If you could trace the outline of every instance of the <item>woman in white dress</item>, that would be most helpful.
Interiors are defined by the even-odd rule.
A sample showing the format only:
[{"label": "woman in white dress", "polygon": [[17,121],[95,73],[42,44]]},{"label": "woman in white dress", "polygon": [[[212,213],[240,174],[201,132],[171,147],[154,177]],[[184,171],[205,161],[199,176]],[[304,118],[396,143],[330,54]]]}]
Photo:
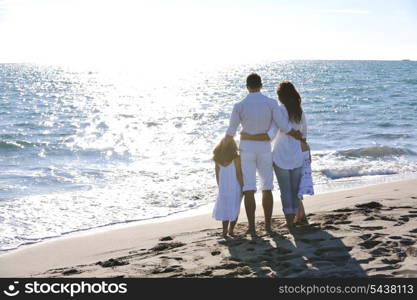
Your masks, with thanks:
[{"label": "woman in white dress", "polygon": [[241,168],[241,164],[237,146],[233,138],[224,138],[216,147],[213,151],[214,155],[213,159],[215,163],[216,178],[218,186],[218,194],[213,212],[213,218],[219,221],[222,221],[223,229],[223,237],[226,237],[228,233],[230,236],[234,236],[234,230],[240,210],[242,196],[243,178]]}]

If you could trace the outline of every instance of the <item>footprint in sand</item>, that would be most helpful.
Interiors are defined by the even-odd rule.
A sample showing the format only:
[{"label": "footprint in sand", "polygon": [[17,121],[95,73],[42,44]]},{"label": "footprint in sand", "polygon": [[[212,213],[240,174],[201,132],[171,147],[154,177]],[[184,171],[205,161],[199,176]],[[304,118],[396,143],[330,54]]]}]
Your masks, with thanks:
[{"label": "footprint in sand", "polygon": [[396,276],[398,275],[408,278],[413,278],[417,277],[417,271],[415,270],[402,270],[400,271],[396,271],[392,273],[392,274]]},{"label": "footprint in sand", "polygon": [[391,236],[388,238],[395,240],[399,240],[403,238],[399,236],[398,236]]},{"label": "footprint in sand", "polygon": [[324,217],[324,221],[326,222],[322,223],[325,225],[332,224],[344,224],[341,222],[347,222],[352,223],[348,221],[345,220],[352,214],[348,213],[345,213],[347,214],[336,214],[325,216]]},{"label": "footprint in sand", "polygon": [[395,248],[399,246],[399,243],[395,241],[387,241],[383,244],[388,247]]},{"label": "footprint in sand", "polygon": [[371,254],[371,255],[375,257],[382,256],[388,256],[390,255],[390,251],[387,249],[383,247],[378,247],[380,248],[375,249],[369,253]]},{"label": "footprint in sand", "polygon": [[381,230],[385,228],[382,226],[362,226],[354,225],[350,225],[351,228],[361,230],[368,230],[370,231]]},{"label": "footprint in sand", "polygon": [[413,207],[411,206],[391,206],[389,207],[391,210],[398,209],[413,209]]},{"label": "footprint in sand", "polygon": [[415,244],[415,241],[410,239],[403,239],[399,241],[401,245],[406,246],[411,246]]},{"label": "footprint in sand", "polygon": [[357,260],[358,264],[368,264],[370,262],[375,260],[375,259],[374,257],[370,257],[366,259],[361,259]]},{"label": "footprint in sand", "polygon": [[177,242],[172,242],[170,243],[159,243],[150,250],[154,251],[159,252],[166,250],[169,250],[180,247],[187,245],[185,243]]},{"label": "footprint in sand", "polygon": [[351,221],[338,221],[333,224],[338,225],[350,224],[353,222]]},{"label": "footprint in sand", "polygon": [[348,208],[345,208],[341,209],[337,209],[333,211],[335,212],[353,212],[356,210],[354,209]]},{"label": "footprint in sand", "polygon": [[372,240],[368,240],[366,241],[361,243],[358,245],[367,249],[369,249],[373,248],[381,243],[381,241]]},{"label": "footprint in sand", "polygon": [[417,247],[410,247],[406,250],[406,254],[412,257],[417,257]]},{"label": "footprint in sand", "polygon": [[409,217],[407,216],[402,216],[398,219],[404,222],[405,223],[409,221]]},{"label": "footprint in sand", "polygon": [[204,256],[195,256],[193,259],[194,262],[201,260],[205,259],[204,258]]},{"label": "footprint in sand", "polygon": [[237,269],[239,267],[245,266],[245,264],[241,263],[230,262],[228,263],[224,263],[217,266],[211,267],[212,270],[216,270],[223,269],[230,270]]},{"label": "footprint in sand", "polygon": [[70,275],[79,274],[82,272],[74,268],[71,269],[67,270],[62,272],[61,274],[66,276]]},{"label": "footprint in sand", "polygon": [[373,235],[371,234],[365,234],[358,237],[364,240],[370,239],[369,238]]},{"label": "footprint in sand", "polygon": [[159,257],[162,259],[173,259],[174,260],[181,261],[184,259],[181,257],[174,257],[164,256]]},{"label": "footprint in sand", "polygon": [[393,259],[385,258],[380,261],[386,264],[396,264],[402,261],[401,259],[395,258]]},{"label": "footprint in sand", "polygon": [[369,234],[365,234],[358,237],[364,240],[374,240],[378,238],[387,236],[389,234],[376,233],[373,233]]},{"label": "footprint in sand", "polygon": [[385,221],[389,221],[394,222],[397,220],[391,217],[385,216],[378,216],[381,220]]},{"label": "footprint in sand", "polygon": [[364,270],[368,272],[371,271],[383,271],[394,270],[400,268],[400,265],[389,265],[387,266],[375,268],[371,268]]},{"label": "footprint in sand", "polygon": [[323,230],[332,230],[336,231],[340,230],[340,229],[336,227],[331,225],[326,225],[328,226],[323,227]]},{"label": "footprint in sand", "polygon": [[378,209],[383,207],[384,206],[380,204],[380,203],[372,201],[373,202],[370,202],[362,204],[355,205],[355,207],[362,209]]},{"label": "footprint in sand", "polygon": [[106,268],[112,267],[121,266],[129,264],[129,262],[117,259],[114,259],[112,258],[108,260],[103,262],[100,261],[96,263],[96,265],[100,265],[101,267]]},{"label": "footprint in sand", "polygon": [[182,266],[178,265],[173,265],[165,268],[157,268],[151,271],[153,272],[150,273],[155,274],[168,273],[172,272],[176,272],[183,271],[184,269]]}]

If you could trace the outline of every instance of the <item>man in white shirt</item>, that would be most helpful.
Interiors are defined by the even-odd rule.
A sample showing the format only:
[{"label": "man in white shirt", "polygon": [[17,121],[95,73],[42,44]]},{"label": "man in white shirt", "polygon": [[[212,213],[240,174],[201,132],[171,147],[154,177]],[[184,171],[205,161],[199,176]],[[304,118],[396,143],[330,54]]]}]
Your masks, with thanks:
[{"label": "man in white shirt", "polygon": [[[262,193],[262,202],[265,218],[265,230],[271,233],[271,221],[273,205],[273,198],[272,194],[273,184],[273,164],[270,141],[241,140],[239,145],[244,184],[243,189],[245,197],[245,207],[249,225],[248,233],[255,235],[255,213],[256,207],[254,195],[257,189],[256,184],[256,170],[259,173]],[[226,133],[226,137],[231,138],[235,135],[239,125],[242,125],[242,131],[251,135],[262,134],[267,133],[273,122],[282,132],[296,134],[292,129],[290,122],[282,114],[282,110],[278,109],[278,102],[263,95],[260,91],[262,87],[262,81],[258,74],[252,73],[247,77],[246,84],[249,94],[241,101],[234,105],[229,126]]]}]

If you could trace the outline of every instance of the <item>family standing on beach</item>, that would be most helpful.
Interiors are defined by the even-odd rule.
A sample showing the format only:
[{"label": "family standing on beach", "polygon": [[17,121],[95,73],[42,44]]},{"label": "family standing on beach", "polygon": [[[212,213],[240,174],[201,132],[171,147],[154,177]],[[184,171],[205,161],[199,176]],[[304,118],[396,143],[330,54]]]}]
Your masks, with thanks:
[{"label": "family standing on beach", "polygon": [[[258,74],[252,73],[247,77],[246,84],[249,93],[244,99],[234,105],[226,135],[214,149],[214,157],[218,194],[213,213],[215,219],[223,222],[223,236],[233,235],[240,209],[241,201],[243,196],[248,222],[248,234],[256,235],[255,224],[255,192],[257,191],[256,172],[259,176],[260,188],[262,192],[262,202],[265,218],[265,231],[271,232],[271,222],[273,207],[273,174],[274,170],[279,186],[283,210],[289,231],[293,233],[297,224],[302,224],[307,222],[302,201],[304,194],[313,194],[313,185],[311,175],[311,158],[309,146],[306,141],[307,133],[306,118],[302,108],[300,95],[292,83],[287,81],[281,82],[277,88],[278,101],[267,97],[261,93],[262,81]],[[240,124],[242,128],[239,148],[233,139]],[[271,141],[273,146],[271,152]]]}]

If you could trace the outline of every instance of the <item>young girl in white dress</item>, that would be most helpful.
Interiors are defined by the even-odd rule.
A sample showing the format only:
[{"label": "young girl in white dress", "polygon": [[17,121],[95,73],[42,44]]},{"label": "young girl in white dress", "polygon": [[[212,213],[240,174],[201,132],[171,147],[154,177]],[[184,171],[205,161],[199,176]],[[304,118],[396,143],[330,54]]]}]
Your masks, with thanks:
[{"label": "young girl in white dress", "polygon": [[240,158],[238,152],[238,148],[233,138],[227,137],[222,139],[220,143],[215,148],[213,152],[215,165],[216,178],[218,186],[218,194],[213,212],[213,218],[219,221],[222,221],[223,229],[223,237],[226,237],[228,233],[230,236],[234,236],[234,230],[240,210],[242,195],[243,179],[242,175]]}]

